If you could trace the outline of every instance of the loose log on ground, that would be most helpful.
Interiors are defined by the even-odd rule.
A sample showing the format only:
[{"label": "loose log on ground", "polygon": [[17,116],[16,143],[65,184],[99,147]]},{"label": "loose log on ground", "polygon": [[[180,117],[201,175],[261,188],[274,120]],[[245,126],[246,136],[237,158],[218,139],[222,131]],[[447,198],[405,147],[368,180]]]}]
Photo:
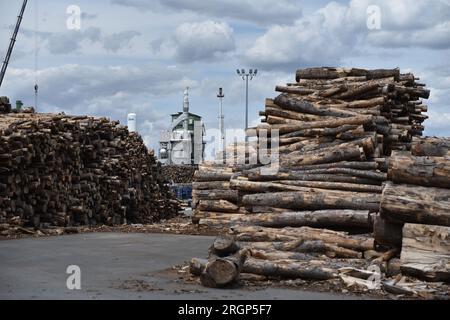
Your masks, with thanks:
[{"label": "loose log on ground", "polygon": [[200,280],[203,286],[216,288],[225,287],[233,284],[237,279],[241,271],[248,254],[248,250],[242,250],[237,253],[231,256],[219,258],[215,258],[208,261],[204,270],[200,276]]},{"label": "loose log on ground", "polygon": [[269,277],[284,278],[295,279],[299,278],[304,279],[309,279],[324,280],[336,278],[337,274],[336,270],[327,267],[326,263],[318,261],[314,262],[310,261],[303,262],[294,260],[290,260],[272,261],[248,258],[244,264],[243,272],[261,275]]}]

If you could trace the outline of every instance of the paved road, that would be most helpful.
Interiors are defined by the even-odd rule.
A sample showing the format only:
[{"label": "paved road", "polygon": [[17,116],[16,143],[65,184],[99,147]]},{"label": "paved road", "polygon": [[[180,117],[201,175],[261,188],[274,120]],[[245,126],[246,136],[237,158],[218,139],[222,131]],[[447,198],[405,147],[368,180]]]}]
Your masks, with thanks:
[{"label": "paved road", "polygon": [[[204,256],[213,238],[204,236],[195,236],[156,234],[93,233],[56,237],[0,241],[0,299],[341,299],[337,295],[271,288],[262,290],[234,289],[229,290],[217,289],[207,289],[197,285],[181,283],[173,273],[163,271],[176,264],[180,264],[195,256],[200,257]],[[70,265],[78,265],[81,270],[81,290],[68,290],[66,286],[66,269]],[[141,292],[136,288],[144,284]]]}]

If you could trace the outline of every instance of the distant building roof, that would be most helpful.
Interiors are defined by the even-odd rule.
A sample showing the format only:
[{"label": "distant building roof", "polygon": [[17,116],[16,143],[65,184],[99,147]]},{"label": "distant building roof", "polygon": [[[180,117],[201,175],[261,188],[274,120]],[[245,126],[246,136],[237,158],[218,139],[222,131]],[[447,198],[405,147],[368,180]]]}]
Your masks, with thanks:
[{"label": "distant building roof", "polygon": [[[188,113],[190,116],[199,117],[197,118],[202,118],[201,116],[190,112]],[[178,116],[182,114],[184,112],[179,112],[171,114],[171,116]]]}]

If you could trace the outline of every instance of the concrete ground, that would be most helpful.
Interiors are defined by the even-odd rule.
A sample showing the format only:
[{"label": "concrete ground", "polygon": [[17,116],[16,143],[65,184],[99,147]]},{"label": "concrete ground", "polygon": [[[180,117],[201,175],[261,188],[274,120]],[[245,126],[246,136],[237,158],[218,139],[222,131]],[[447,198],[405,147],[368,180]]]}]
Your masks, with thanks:
[{"label": "concrete ground", "polygon": [[[171,266],[188,261],[193,257],[204,257],[214,237],[158,234],[102,233],[90,233],[56,237],[20,239],[16,240],[0,241],[0,299],[239,299],[335,299],[350,298],[331,294],[308,292],[298,290],[274,288],[251,290],[243,288],[239,289],[209,289],[193,284],[187,284],[176,278],[176,273],[167,271]],[[68,290],[66,284],[67,277],[66,270],[69,265],[78,265],[81,270],[81,290]]]}]

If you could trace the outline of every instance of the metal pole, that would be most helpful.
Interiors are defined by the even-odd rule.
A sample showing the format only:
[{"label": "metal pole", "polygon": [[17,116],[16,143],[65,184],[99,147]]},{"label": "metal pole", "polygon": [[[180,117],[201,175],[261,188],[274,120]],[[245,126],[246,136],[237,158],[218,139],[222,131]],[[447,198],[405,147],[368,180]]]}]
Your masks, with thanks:
[{"label": "metal pole", "polygon": [[249,75],[247,73],[246,76],[246,106],[245,123],[245,141],[247,144],[248,140],[247,132],[248,126],[248,79]]},{"label": "metal pole", "polygon": [[7,51],[5,59],[3,63],[2,68],[0,72],[0,87],[1,87],[8,65],[14,46],[16,39],[20,26],[27,3],[27,0],[24,0],[21,10],[18,17],[17,16],[17,21],[15,27],[11,40],[10,44]]}]

